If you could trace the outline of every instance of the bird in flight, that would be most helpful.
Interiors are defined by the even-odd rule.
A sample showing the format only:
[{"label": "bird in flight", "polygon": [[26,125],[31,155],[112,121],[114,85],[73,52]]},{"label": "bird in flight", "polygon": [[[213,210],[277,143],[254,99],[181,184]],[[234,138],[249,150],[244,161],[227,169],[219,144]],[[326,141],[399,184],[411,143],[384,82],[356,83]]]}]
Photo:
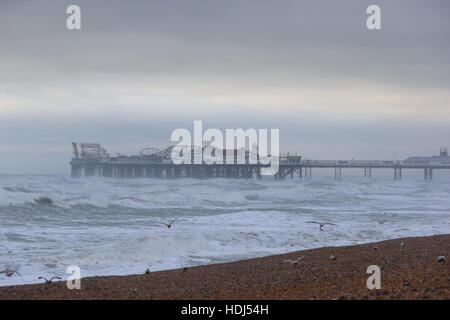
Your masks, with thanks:
[{"label": "bird in flight", "polygon": [[13,252],[12,249],[10,249],[2,245],[0,246],[6,250],[8,254],[11,254]]},{"label": "bird in flight", "polygon": [[323,231],[323,227],[326,225],[331,225],[336,226],[335,224],[331,223],[323,222],[309,221],[306,223],[312,223],[319,224],[319,227],[320,231]]},{"label": "bird in flight", "polygon": [[4,269],[6,270],[2,270],[1,269],[0,274],[4,274],[8,277],[10,277],[15,274],[17,274],[22,280],[23,282],[23,279],[18,271],[10,269]]},{"label": "bird in flight", "polygon": [[160,222],[158,223],[164,225],[170,229],[172,227],[173,223],[177,221],[179,219],[176,219],[174,220],[169,223]]},{"label": "bird in flight", "polygon": [[298,264],[298,262],[304,257],[302,256],[298,257],[297,259],[293,260],[288,259],[283,262],[294,264],[294,265]]},{"label": "bird in flight", "polygon": [[52,283],[52,282],[54,279],[61,280],[61,277],[56,276],[49,279],[44,278],[46,277],[41,276],[37,278],[43,280],[44,280],[46,284],[48,284]]},{"label": "bird in flight", "polygon": [[47,197],[41,197],[37,199],[34,199],[35,202],[39,204],[43,204],[48,205],[54,204],[53,203],[52,199],[51,199]]}]

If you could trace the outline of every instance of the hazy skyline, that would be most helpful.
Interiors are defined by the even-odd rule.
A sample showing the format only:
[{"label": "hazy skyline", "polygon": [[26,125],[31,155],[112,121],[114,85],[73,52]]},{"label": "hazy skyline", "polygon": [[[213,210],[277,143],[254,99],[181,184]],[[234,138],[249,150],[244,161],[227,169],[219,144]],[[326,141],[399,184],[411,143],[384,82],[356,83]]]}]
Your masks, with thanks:
[{"label": "hazy skyline", "polygon": [[[307,158],[366,159],[404,159],[410,155],[435,155],[441,146],[450,146],[450,65],[448,54],[450,47],[450,1],[347,1],[249,0],[119,1],[37,1],[1,0],[0,5],[0,130],[0,173],[68,173],[72,141],[100,142],[112,153],[137,153],[142,147],[170,145],[170,133],[178,127],[192,129],[194,120],[203,120],[205,128],[280,128],[281,151],[297,152]],[[71,31],[66,28],[66,7],[72,4],[80,5],[82,12],[82,30]],[[366,27],[366,9],[371,3],[381,6],[382,30],[369,31]]]}]

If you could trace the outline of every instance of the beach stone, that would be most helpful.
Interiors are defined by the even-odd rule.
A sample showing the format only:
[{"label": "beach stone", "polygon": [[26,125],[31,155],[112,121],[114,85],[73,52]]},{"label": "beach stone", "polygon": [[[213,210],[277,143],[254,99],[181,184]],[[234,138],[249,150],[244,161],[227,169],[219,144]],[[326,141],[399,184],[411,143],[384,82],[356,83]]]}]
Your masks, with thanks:
[{"label": "beach stone", "polygon": [[329,259],[330,257],[330,261],[331,259],[332,261],[336,260],[336,257],[334,255],[330,255]]},{"label": "beach stone", "polygon": [[442,263],[446,261],[446,260],[445,256],[440,256],[437,258],[438,262]]},{"label": "beach stone", "polygon": [[387,291],[376,290],[376,295],[387,295],[390,293]]}]

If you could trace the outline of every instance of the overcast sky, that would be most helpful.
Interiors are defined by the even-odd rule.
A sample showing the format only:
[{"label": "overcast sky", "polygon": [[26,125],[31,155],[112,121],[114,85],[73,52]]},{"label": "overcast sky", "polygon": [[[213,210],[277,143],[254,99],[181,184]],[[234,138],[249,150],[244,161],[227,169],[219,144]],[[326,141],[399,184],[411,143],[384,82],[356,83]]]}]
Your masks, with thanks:
[{"label": "overcast sky", "polygon": [[[137,153],[142,147],[170,145],[170,133],[177,128],[192,129],[194,120],[203,120],[205,128],[280,128],[281,151],[295,151],[310,159],[403,159],[411,155],[435,155],[441,146],[450,146],[450,0],[399,0],[393,1],[337,0],[160,0],[156,1],[84,0],[0,0],[0,173],[68,173],[72,142],[100,142],[112,153]],[[68,30],[66,9],[71,3],[81,6],[82,30]],[[382,30],[368,30],[366,8],[372,4],[380,5]]]}]

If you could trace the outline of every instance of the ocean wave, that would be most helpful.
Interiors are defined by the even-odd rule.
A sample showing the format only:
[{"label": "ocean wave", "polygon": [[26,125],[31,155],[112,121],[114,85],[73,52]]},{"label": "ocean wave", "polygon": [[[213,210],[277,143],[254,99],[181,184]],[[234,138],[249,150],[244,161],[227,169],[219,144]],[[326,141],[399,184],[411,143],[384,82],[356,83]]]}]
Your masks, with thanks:
[{"label": "ocean wave", "polygon": [[[296,179],[279,181],[274,179],[250,180],[217,179],[205,180],[186,179],[174,180],[152,179],[111,179],[101,178],[73,179],[63,176],[0,176],[0,245],[12,249],[13,254],[0,249],[0,267],[19,269],[26,283],[36,282],[39,275],[54,275],[63,276],[68,265],[75,264],[81,266],[83,276],[138,273],[149,267],[153,270],[169,269],[186,266],[220,262],[325,246],[354,244],[400,237],[450,233],[450,181],[425,182],[420,180],[393,181],[389,179],[370,180],[360,177],[346,177],[346,181],[335,181],[328,177],[315,177],[310,181]],[[22,280],[13,278],[0,278],[0,285],[19,284]],[[332,222],[336,226],[326,226],[323,231],[311,221]],[[35,199],[48,196],[52,201],[51,205],[36,203]],[[176,220],[170,229],[163,224]]]}]

